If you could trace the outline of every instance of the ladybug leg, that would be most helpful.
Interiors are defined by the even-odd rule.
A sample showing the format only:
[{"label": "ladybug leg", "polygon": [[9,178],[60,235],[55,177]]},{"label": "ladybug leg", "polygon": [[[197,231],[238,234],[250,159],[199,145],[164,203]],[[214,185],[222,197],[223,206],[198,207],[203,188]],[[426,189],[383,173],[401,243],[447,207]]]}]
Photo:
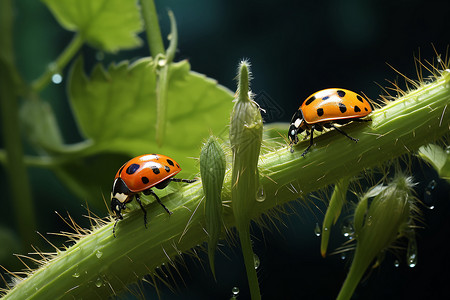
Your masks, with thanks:
[{"label": "ladybug leg", "polygon": [[345,132],[339,128],[335,126],[332,124],[329,125],[329,126],[345,136],[353,141],[357,142],[360,140],[355,138],[354,138],[350,136]]},{"label": "ladybug leg", "polygon": [[141,209],[144,213],[144,223],[146,229],[147,227],[147,214],[146,210],[143,206],[141,202],[140,198],[138,194],[135,195],[136,200],[139,204]]},{"label": "ladybug leg", "polygon": [[315,125],[314,124],[311,128],[310,137],[310,143],[308,147],[306,149],[302,154],[301,156],[304,157],[309,150],[313,144],[314,143],[313,140],[313,134],[315,129]]},{"label": "ladybug leg", "polygon": [[184,179],[174,178],[170,178],[170,181],[175,182],[181,182],[188,183],[192,183],[197,181],[197,179]]},{"label": "ladybug leg", "polygon": [[116,237],[115,232],[116,226],[118,222],[118,221],[121,219],[117,218],[114,224],[113,229],[113,235],[115,239]]},{"label": "ladybug leg", "polygon": [[302,140],[302,141],[307,139],[310,134],[310,132],[308,131],[306,131],[306,135],[305,136]]},{"label": "ladybug leg", "polygon": [[156,194],[156,193],[152,192],[154,191],[150,189],[144,191],[144,194],[149,195],[150,195],[154,196],[157,201],[165,210],[170,216],[173,212],[172,212],[164,205]]}]

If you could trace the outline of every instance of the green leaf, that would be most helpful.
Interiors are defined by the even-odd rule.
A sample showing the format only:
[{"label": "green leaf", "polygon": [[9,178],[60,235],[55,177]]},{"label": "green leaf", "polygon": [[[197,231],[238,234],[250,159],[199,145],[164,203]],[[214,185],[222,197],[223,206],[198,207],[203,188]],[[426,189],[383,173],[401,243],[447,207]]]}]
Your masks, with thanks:
[{"label": "green leaf", "polygon": [[126,62],[111,65],[107,71],[97,64],[89,79],[84,73],[81,59],[76,61],[70,73],[69,84],[69,97],[78,124],[83,135],[95,143],[90,152],[111,152],[127,154],[133,156],[145,153],[161,153],[171,156],[179,162],[184,170],[192,174],[198,172],[197,163],[192,157],[198,157],[200,144],[212,132],[218,135],[226,130],[232,105],[233,96],[231,92],[205,76],[191,71],[189,63],[184,61],[171,65],[169,72],[167,123],[166,131],[167,137],[163,147],[159,148],[156,143],[155,132],[156,110],[156,76],[153,62],[149,57],[138,61],[131,65]]},{"label": "green leaf", "polygon": [[38,99],[31,99],[24,102],[20,110],[20,116],[26,133],[31,141],[35,146],[48,152],[60,151],[63,147],[63,140],[57,124],[55,116],[51,107],[48,103]]},{"label": "green leaf", "polygon": [[441,178],[448,180],[450,180],[450,149],[448,148],[445,150],[439,146],[434,144],[429,144],[419,148],[419,156],[430,164],[438,173]]},{"label": "green leaf", "polygon": [[141,40],[136,36],[143,28],[138,5],[135,1],[111,0],[43,0],[60,24],[68,30],[79,32],[87,42],[96,47],[106,51],[114,52],[123,49],[133,48],[141,45]]},{"label": "green leaf", "polygon": [[109,205],[110,201],[110,193],[114,177],[118,169],[123,163],[127,161],[129,157],[123,154],[103,154],[99,155],[93,155],[82,158],[74,159],[67,163],[53,168],[54,172],[77,197],[82,200],[82,204],[88,203],[90,209],[103,215],[106,211],[105,204]]},{"label": "green leaf", "polygon": [[332,225],[334,225],[339,217],[341,213],[343,205],[346,203],[346,195],[348,187],[350,181],[350,177],[341,177],[336,184],[327,209],[323,223],[322,227],[321,250],[321,254],[324,258],[326,256],[327,248],[331,230]]}]

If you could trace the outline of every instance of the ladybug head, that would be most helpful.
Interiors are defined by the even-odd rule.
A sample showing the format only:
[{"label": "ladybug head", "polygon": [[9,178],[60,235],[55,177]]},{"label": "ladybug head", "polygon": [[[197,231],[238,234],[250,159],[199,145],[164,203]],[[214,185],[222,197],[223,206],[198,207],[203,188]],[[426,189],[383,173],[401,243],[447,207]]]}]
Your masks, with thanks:
[{"label": "ladybug head", "polygon": [[116,220],[123,219],[123,217],[121,213],[122,210],[125,209],[125,203],[121,203],[118,198],[113,197],[111,200],[111,209],[113,213]]},{"label": "ladybug head", "polygon": [[300,109],[293,115],[293,116],[291,120],[291,124],[289,128],[288,135],[289,140],[291,146],[298,143],[298,134],[299,134],[305,130],[303,128],[304,124],[304,120],[303,115]]},{"label": "ladybug head", "polygon": [[111,209],[116,219],[121,219],[123,218],[121,212],[125,208],[125,204],[130,201],[130,199],[132,195],[132,193],[128,188],[123,180],[119,177],[114,181],[111,196]]}]

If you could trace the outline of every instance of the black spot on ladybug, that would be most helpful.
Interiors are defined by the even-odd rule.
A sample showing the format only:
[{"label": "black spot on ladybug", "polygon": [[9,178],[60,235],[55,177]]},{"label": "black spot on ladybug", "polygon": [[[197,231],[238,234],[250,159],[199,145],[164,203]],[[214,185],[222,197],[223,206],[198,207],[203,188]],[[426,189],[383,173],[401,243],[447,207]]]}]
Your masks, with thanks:
[{"label": "black spot on ladybug", "polygon": [[329,99],[329,96],[326,96],[321,99],[323,100],[325,100]]},{"label": "black spot on ladybug", "polygon": [[323,108],[319,108],[318,110],[317,108],[317,114],[319,117],[323,115],[324,113]]},{"label": "black spot on ladybug", "polygon": [[346,95],[345,91],[339,90],[337,90],[337,92],[338,96],[342,98],[343,97]]},{"label": "black spot on ladybug", "polygon": [[130,175],[134,174],[139,168],[141,166],[138,164],[132,164],[126,169],[126,173]]},{"label": "black spot on ladybug", "polygon": [[341,112],[341,113],[345,113],[347,110],[347,109],[344,103],[343,104],[342,102],[338,104],[339,108]]},{"label": "black spot on ladybug", "polygon": [[359,112],[362,110],[357,106],[355,106],[354,109],[355,112]]},{"label": "black spot on ladybug", "polygon": [[180,167],[177,163],[176,167],[177,165],[177,168],[181,168]]},{"label": "black spot on ladybug", "polygon": [[166,172],[170,172],[170,168],[168,166],[164,166]]},{"label": "black spot on ladybug", "polygon": [[309,98],[305,103],[305,105],[309,105],[310,104],[316,99],[315,96],[313,96]]},{"label": "black spot on ladybug", "polygon": [[167,163],[172,166],[174,166],[174,164],[172,160],[168,159],[167,158]]},{"label": "black spot on ladybug", "polygon": [[159,168],[155,166],[153,166],[151,167],[154,174],[159,174],[160,172]]},{"label": "black spot on ladybug", "polygon": [[149,183],[149,179],[148,178],[144,176],[144,177],[141,178],[141,180],[144,184],[148,184]]},{"label": "black spot on ladybug", "polygon": [[364,110],[367,111],[369,110],[365,107]]},{"label": "black spot on ladybug", "polygon": [[363,103],[364,101],[362,97],[358,95],[357,94],[357,99],[361,102]]}]

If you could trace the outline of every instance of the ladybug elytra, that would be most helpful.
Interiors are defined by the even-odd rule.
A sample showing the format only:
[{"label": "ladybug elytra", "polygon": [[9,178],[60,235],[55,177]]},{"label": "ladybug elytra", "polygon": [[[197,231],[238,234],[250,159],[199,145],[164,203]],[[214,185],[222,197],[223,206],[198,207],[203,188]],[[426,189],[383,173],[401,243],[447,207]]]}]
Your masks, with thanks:
[{"label": "ladybug elytra", "polygon": [[334,124],[342,125],[352,121],[369,121],[362,118],[373,112],[371,106],[368,100],[356,93],[349,90],[337,88],[329,88],[317,92],[311,95],[302,103],[297,112],[293,115],[288,133],[288,137],[290,141],[291,151],[293,152],[292,145],[299,143],[298,135],[306,130],[306,137],[310,136],[310,144],[302,154],[304,157],[313,144],[313,136],[314,130],[323,131],[323,128],[332,128],[353,141],[357,142],[359,140],[350,136]]},{"label": "ladybug elytra", "polygon": [[181,171],[179,164],[174,160],[167,156],[159,154],[146,154],[134,158],[125,163],[117,172],[114,180],[111,195],[111,209],[115,216],[116,222],[113,229],[113,233],[115,237],[115,228],[119,220],[123,219],[121,211],[126,208],[126,204],[130,202],[135,198],[144,213],[144,223],[147,228],[147,213],[141,202],[139,194],[142,192],[146,195],[153,195],[157,201],[165,210],[170,215],[172,213],[161,201],[152,189],[154,187],[158,189],[163,189],[172,181],[190,183],[197,181],[194,180],[174,178],[172,177]]}]

